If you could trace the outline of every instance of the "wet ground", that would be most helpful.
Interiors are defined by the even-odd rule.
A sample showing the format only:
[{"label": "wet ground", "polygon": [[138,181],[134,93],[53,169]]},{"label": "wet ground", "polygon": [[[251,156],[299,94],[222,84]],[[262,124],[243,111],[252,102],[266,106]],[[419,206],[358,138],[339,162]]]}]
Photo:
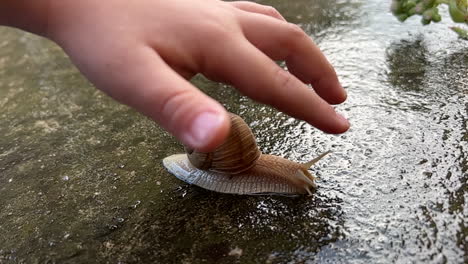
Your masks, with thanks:
[{"label": "wet ground", "polygon": [[46,40],[7,28],[0,29],[0,263],[382,263],[467,263],[467,240],[468,116],[468,42],[459,40],[448,28],[450,20],[444,11],[444,23],[423,27],[416,18],[401,24],[388,12],[389,4],[379,0],[287,1],[258,1],[278,8],[288,20],[299,24],[314,38],[334,65],[349,94],[348,102],[337,108],[350,119],[353,129],[341,136],[327,135],[302,122],[297,121],[241,96],[232,88],[197,77],[193,82],[232,111],[239,114],[252,126],[263,152],[277,154],[298,161],[306,161],[327,149],[335,152],[313,169],[320,178],[314,197],[255,197],[217,194],[184,184],[163,170],[161,158],[183,150],[173,138],[150,121],[126,107],[117,104],[95,89],[78,73],[58,47]]}]

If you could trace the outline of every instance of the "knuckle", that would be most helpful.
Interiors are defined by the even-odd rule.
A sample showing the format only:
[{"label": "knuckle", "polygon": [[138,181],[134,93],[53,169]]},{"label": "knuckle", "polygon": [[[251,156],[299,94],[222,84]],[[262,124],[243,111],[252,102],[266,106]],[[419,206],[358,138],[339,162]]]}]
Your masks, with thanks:
[{"label": "knuckle", "polygon": [[279,18],[282,17],[278,10],[277,9],[271,6],[265,6],[265,13],[270,16]]},{"label": "knuckle", "polygon": [[212,22],[205,24],[203,28],[203,34],[202,34],[205,41],[213,43],[221,43],[225,42],[230,38],[232,37],[233,27],[231,24],[216,21],[212,21]]},{"label": "knuckle", "polygon": [[287,32],[288,38],[291,42],[295,42],[299,40],[301,40],[309,36],[303,31],[301,27],[297,25],[292,23],[288,23],[287,26],[288,27]]},{"label": "knuckle", "polygon": [[286,90],[290,89],[290,87],[294,85],[294,79],[292,75],[287,71],[281,68],[279,68],[278,70],[277,68],[275,75],[274,74],[276,81],[275,83],[277,87],[277,89],[282,90]]},{"label": "knuckle", "polygon": [[[177,117],[182,115],[181,113],[186,113],[187,108],[184,107],[186,103],[191,102],[191,94],[189,90],[182,89],[184,90],[175,91],[168,95],[162,101],[158,112],[164,117],[168,117],[173,116]],[[177,118],[172,119],[177,120]]]}]

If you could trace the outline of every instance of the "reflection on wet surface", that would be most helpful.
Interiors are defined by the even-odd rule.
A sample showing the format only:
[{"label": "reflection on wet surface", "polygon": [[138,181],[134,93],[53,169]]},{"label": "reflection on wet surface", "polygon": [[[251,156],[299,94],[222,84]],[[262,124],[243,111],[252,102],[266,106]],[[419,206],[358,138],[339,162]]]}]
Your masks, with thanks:
[{"label": "reflection on wet surface", "polygon": [[341,136],[327,135],[302,122],[295,120],[241,96],[230,88],[198,77],[193,81],[210,95],[224,103],[229,110],[243,116],[257,135],[261,151],[303,162],[328,149],[334,152],[311,170],[319,176],[318,189],[313,197],[250,197],[216,194],[180,182],[162,169],[161,158],[183,150],[168,134],[126,107],[118,105],[92,88],[70,64],[58,48],[43,40],[12,30],[0,29],[0,207],[0,262],[88,262],[92,260],[127,263],[143,262],[180,263],[294,263],[300,261],[308,263],[420,263],[466,263],[466,186],[468,167],[468,43],[460,41],[448,28],[448,18],[441,24],[422,27],[417,19],[401,24],[387,12],[389,6],[378,0],[367,1],[281,1],[267,0],[258,2],[275,6],[289,20],[299,24],[312,36],[334,65],[350,96],[345,104],[336,108],[352,121],[352,130]]}]

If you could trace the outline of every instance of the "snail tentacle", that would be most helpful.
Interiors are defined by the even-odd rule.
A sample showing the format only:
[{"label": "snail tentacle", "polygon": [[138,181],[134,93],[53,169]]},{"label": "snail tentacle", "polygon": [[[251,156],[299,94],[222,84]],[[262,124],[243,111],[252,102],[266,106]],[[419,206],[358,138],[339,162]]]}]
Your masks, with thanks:
[{"label": "snail tentacle", "polygon": [[310,168],[316,163],[328,154],[332,153],[330,152],[332,151],[327,151],[321,154],[317,157],[308,162],[307,162],[302,165],[306,168],[304,169],[308,169]]},{"label": "snail tentacle", "polygon": [[310,187],[316,188],[316,186],[313,180],[312,180],[308,177],[306,175],[303,171],[299,170],[298,169],[295,175],[297,177],[301,180],[305,181],[307,183],[303,186],[309,195],[313,195],[312,194],[310,190]]}]

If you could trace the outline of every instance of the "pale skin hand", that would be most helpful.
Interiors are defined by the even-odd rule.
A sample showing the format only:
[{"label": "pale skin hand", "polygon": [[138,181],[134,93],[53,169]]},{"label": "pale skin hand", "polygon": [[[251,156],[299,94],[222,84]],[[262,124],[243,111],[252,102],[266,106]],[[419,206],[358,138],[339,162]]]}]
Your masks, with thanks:
[{"label": "pale skin hand", "polygon": [[[259,102],[271,105],[292,116],[305,121],[326,132],[341,133],[349,129],[349,123],[335,111],[331,105],[343,102],[346,98],[346,93],[340,85],[334,70],[316,45],[300,28],[287,22],[275,9],[250,2],[225,2],[217,0],[108,0],[104,1],[88,0],[2,0],[7,7],[17,6],[14,12],[32,12],[31,19],[11,16],[0,23],[21,28],[50,38],[61,46],[84,75],[97,87],[115,99],[134,108],[151,118],[185,144],[199,150],[208,151],[220,144],[229,132],[229,123],[226,111],[220,104],[200,91],[188,81],[194,74],[201,73],[211,79],[232,84],[244,94]],[[289,72],[279,67],[273,60],[286,60]],[[27,2],[44,3],[38,7],[25,8]],[[48,15],[40,15],[34,16],[38,11]],[[312,84],[313,90],[305,85]]]}]

